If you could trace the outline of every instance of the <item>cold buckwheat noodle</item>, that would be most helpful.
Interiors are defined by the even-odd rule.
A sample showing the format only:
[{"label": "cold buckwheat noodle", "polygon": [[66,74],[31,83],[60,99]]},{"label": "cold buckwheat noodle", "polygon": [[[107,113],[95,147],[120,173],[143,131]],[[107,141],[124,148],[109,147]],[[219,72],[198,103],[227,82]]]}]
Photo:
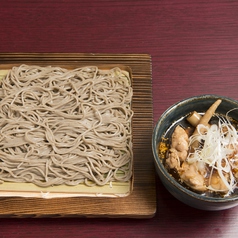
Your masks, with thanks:
[{"label": "cold buckwheat noodle", "polygon": [[85,67],[69,70],[58,67],[45,67],[22,65],[18,67],[13,67],[1,81],[0,90],[0,181],[23,182],[29,182],[44,187],[63,184],[68,185],[76,185],[82,183],[90,186],[97,185],[103,185],[112,181],[129,181],[132,175],[132,143],[131,120],[134,112],[131,110],[132,90],[129,77],[119,68],[108,70],[99,70],[96,66]]}]

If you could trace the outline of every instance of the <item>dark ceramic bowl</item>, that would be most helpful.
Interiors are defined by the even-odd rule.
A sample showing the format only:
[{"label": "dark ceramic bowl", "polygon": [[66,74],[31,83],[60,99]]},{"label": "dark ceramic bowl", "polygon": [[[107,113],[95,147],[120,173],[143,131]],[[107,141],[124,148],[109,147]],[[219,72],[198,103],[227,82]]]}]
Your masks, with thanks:
[{"label": "dark ceramic bowl", "polygon": [[[222,99],[222,102],[217,109],[216,112],[224,115],[230,110],[238,107],[238,101],[225,97],[214,95],[203,95],[186,99],[175,104],[169,108],[162,114],[157,123],[154,129],[152,140],[152,147],[154,159],[156,170],[162,182],[168,191],[175,197],[182,202],[190,206],[198,209],[207,210],[221,210],[228,209],[234,207],[238,205],[238,190],[231,195],[223,198],[219,197],[210,197],[196,193],[188,189],[183,186],[172,177],[165,168],[159,155],[157,150],[158,144],[167,131],[173,126],[176,121],[183,117],[188,115],[191,111],[204,112],[218,99]],[[238,110],[234,110],[233,112],[229,113],[229,116],[238,121]]]}]

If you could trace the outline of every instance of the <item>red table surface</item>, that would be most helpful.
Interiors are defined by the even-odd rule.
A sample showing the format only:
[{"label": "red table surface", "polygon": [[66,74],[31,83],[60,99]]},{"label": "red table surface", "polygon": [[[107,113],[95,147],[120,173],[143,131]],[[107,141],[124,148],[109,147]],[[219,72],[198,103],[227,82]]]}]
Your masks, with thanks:
[{"label": "red table surface", "polygon": [[[191,96],[203,94],[216,94],[238,99],[238,2],[225,0],[196,0],[167,0],[133,1],[127,0],[115,1],[61,0],[57,1],[43,0],[26,0],[18,1],[10,0],[6,1],[1,0],[0,9],[0,52],[19,52],[32,53],[36,52],[81,53],[146,53],[152,55],[153,98],[154,122],[158,119],[162,112],[172,104],[180,100]],[[0,223],[0,237],[237,237],[238,229],[238,207],[229,210],[214,212],[200,211],[187,206],[178,201],[167,192],[157,176],[156,180],[157,194],[157,212],[154,218],[148,219],[69,218],[49,219],[19,219],[1,218]]]}]

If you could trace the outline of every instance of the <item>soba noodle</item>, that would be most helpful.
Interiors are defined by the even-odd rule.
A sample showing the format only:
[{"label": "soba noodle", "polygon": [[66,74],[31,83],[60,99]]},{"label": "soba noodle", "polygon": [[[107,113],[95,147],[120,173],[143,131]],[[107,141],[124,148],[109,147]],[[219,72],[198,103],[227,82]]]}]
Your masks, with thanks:
[{"label": "soba noodle", "polygon": [[63,184],[72,185],[83,183],[90,186],[96,185],[103,185],[112,181],[129,181],[132,175],[132,143],[131,120],[133,113],[131,109],[132,91],[129,77],[119,67],[107,71],[101,70],[94,66],[80,68],[73,70],[68,70],[58,67],[45,67],[22,65],[18,67],[13,67],[2,80],[0,87],[0,181],[21,182],[29,182],[44,187]]}]

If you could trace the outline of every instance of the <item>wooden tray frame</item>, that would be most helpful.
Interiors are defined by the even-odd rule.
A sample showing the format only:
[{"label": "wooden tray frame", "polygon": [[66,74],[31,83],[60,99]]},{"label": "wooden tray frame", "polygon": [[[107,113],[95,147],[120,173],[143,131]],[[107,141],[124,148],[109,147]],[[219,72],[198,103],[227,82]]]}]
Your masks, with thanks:
[{"label": "wooden tray frame", "polygon": [[82,197],[45,199],[39,198],[30,198],[12,197],[0,198],[0,217],[17,217],[21,218],[28,217],[103,217],[119,218],[121,217],[130,218],[150,218],[154,216],[156,212],[156,190],[153,157],[151,147],[151,139],[153,127],[152,83],[151,74],[151,57],[147,54],[86,54],[76,53],[72,54],[52,53],[0,53],[0,68],[3,69],[8,65],[30,64],[41,65],[52,65],[65,67],[67,66],[72,68],[90,65],[123,65],[130,68],[132,72],[133,90],[133,99],[132,106],[134,111],[133,124],[133,142],[134,164],[134,180],[133,191],[129,196],[120,198]]}]

